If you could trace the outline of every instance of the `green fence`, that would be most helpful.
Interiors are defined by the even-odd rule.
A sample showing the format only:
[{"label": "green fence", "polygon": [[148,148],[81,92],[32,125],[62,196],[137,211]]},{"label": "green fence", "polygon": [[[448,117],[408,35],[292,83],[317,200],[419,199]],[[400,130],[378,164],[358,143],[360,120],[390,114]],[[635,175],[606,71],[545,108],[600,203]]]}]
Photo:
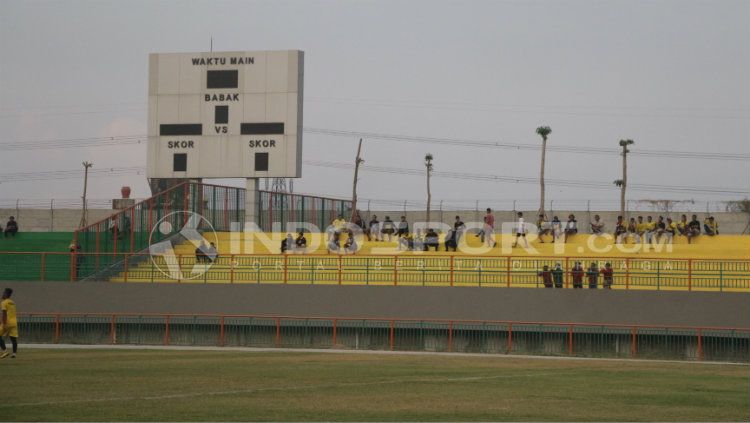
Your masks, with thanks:
[{"label": "green fence", "polygon": [[[199,183],[185,182],[116,213],[105,219],[89,225],[74,232],[74,239],[80,246],[79,253],[99,255],[93,260],[73,260],[69,266],[75,280],[85,278],[103,269],[122,267],[121,253],[131,254],[145,250],[150,246],[175,235],[188,224],[200,232],[210,229],[217,231],[241,231],[245,220],[245,189]],[[281,224],[285,230],[288,222],[309,222],[324,229],[336,215],[349,213],[351,202],[311,196],[261,191],[257,213],[259,217],[258,223],[262,230],[270,231],[274,224]]]},{"label": "green fence", "polygon": [[637,358],[750,362],[750,329],[575,324],[568,323],[502,322],[313,318],[262,316],[182,315],[86,315],[68,314],[30,315],[20,316],[19,329],[25,342],[35,343],[106,344],[207,346],[298,348],[322,348],[368,350],[419,351],[590,357]]}]

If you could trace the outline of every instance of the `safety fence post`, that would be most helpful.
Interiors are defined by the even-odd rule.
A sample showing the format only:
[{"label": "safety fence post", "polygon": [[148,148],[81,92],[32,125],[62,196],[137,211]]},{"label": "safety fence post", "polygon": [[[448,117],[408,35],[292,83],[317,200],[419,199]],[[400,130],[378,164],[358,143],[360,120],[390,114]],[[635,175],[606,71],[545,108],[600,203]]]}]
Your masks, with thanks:
[{"label": "safety fence post", "polygon": [[572,356],[573,354],[573,326],[569,324],[568,329],[568,355]]},{"label": "safety fence post", "polygon": [[448,352],[452,352],[453,348],[453,321],[449,321],[448,334]]},{"label": "safety fence post", "polygon": [[[230,283],[234,283],[235,265],[235,258],[234,254],[231,254],[230,257]],[[223,318],[222,316],[222,320],[223,322]]]},{"label": "safety fence post", "polygon": [[511,287],[511,256],[508,256],[506,260],[506,271],[507,287]]},{"label": "safety fence post", "polygon": [[219,346],[225,346],[225,316],[221,316],[220,319],[220,327],[219,342]]},{"label": "safety fence post", "polygon": [[631,330],[631,356],[634,357],[637,355],[637,327],[633,326]]},{"label": "safety fence post", "polygon": [[449,269],[450,277],[450,286],[453,287],[454,285],[454,260],[455,256],[451,254],[450,259],[450,271]]},{"label": "safety fence post", "polygon": [[281,341],[280,322],[280,318],[276,318],[276,328],[275,345],[277,348],[280,347]]},{"label": "safety fence post", "polygon": [[170,333],[170,315],[166,315],[165,318],[165,330],[164,341],[164,345],[169,345]]},{"label": "safety fence post", "polygon": [[698,360],[703,360],[703,351],[702,332],[702,328],[699,328],[697,332],[697,356]]},{"label": "safety fence post", "polygon": [[393,285],[397,287],[398,281],[398,256],[394,255],[393,260],[393,269],[394,267],[393,276]]},{"label": "safety fence post", "polygon": [[284,257],[284,262],[283,267],[284,265],[283,282],[285,284],[287,284],[288,280],[288,255],[285,254]]},{"label": "safety fence post", "polygon": [[125,254],[124,257],[123,269],[124,271],[124,282],[128,282],[128,276],[129,272],[128,265],[128,261],[127,254]]},{"label": "safety fence post", "polygon": [[394,336],[395,338],[394,329],[395,323],[392,319],[390,322],[389,335],[389,340],[390,350],[393,351],[394,349]]},{"label": "safety fence post", "polygon": [[338,285],[341,285],[342,283],[342,256],[340,255],[338,255]]},{"label": "safety fence post", "polygon": [[109,336],[110,340],[110,344],[114,345],[116,342],[116,316],[114,313],[112,316],[111,314],[110,325],[110,331]]},{"label": "safety fence post", "polygon": [[76,269],[75,265],[77,257],[76,252],[72,252],[69,254],[70,260],[69,267],[70,281],[72,282],[76,280]]},{"label": "safety fence post", "polygon": [[688,291],[692,291],[692,267],[693,261],[692,259],[688,259]]},{"label": "safety fence post", "polygon": [[630,258],[626,258],[625,261],[626,271],[625,280],[626,290],[629,290],[630,282]]},{"label": "safety fence post", "polygon": [[565,260],[564,282],[564,285],[565,289],[569,288],[570,271],[568,270],[570,269],[569,262],[569,257],[566,257]]},{"label": "safety fence post", "polygon": [[337,338],[337,319],[335,319],[333,320],[332,331],[332,348],[336,348]]},{"label": "safety fence post", "polygon": [[510,354],[512,350],[513,345],[512,340],[513,331],[512,330],[512,323],[508,323],[507,338],[507,354]]},{"label": "safety fence post", "polygon": [[[46,256],[46,253],[43,252],[41,255],[40,262],[40,281],[44,282],[45,278]],[[71,260],[75,260],[76,264],[77,262],[77,257],[73,257],[76,255],[75,254],[71,254]]]},{"label": "safety fence post", "polygon": [[59,343],[60,335],[60,315],[58,314],[56,315],[55,316],[55,328],[53,342],[55,344]]}]

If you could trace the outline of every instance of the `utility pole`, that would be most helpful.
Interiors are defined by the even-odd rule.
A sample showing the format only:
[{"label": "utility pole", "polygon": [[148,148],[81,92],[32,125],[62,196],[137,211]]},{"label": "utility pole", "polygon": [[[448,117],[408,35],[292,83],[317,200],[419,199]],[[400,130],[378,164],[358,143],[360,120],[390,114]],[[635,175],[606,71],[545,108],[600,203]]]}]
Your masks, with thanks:
[{"label": "utility pole", "polygon": [[357,153],[355,161],[354,176],[353,183],[352,206],[352,210],[351,217],[350,221],[354,221],[355,216],[357,208],[357,192],[358,172],[360,164],[365,161],[361,157],[362,138],[360,138],[358,145]]},{"label": "utility pole", "polygon": [[625,195],[626,197],[627,177],[627,153],[629,153],[628,146],[634,144],[634,141],[630,139],[624,139],[619,141],[619,145],[622,147],[622,179],[614,181],[614,185],[621,187],[620,210],[620,215],[623,216],[623,220],[627,221],[625,213],[626,211],[626,202]]},{"label": "utility pole", "polygon": [[88,171],[93,165],[93,163],[86,161],[82,162],[82,164],[84,167],[84,182],[82,200],[82,214],[81,219],[79,224],[79,228],[82,228],[86,226],[87,216],[87,189]]},{"label": "utility pole", "polygon": [[425,157],[426,177],[427,198],[426,213],[426,220],[428,227],[431,223],[431,194],[430,179],[433,168],[433,164],[432,163],[433,159],[433,155],[431,153],[427,153]]}]

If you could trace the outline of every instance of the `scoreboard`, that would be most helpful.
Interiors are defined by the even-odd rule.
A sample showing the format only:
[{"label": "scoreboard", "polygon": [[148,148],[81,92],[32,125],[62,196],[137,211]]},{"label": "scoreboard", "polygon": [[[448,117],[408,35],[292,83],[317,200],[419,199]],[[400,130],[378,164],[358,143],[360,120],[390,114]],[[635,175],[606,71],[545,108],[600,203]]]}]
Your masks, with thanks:
[{"label": "scoreboard", "polygon": [[296,50],[282,51],[259,51],[149,54],[148,141],[147,172],[149,178],[234,178],[301,177],[303,80],[304,52]]}]

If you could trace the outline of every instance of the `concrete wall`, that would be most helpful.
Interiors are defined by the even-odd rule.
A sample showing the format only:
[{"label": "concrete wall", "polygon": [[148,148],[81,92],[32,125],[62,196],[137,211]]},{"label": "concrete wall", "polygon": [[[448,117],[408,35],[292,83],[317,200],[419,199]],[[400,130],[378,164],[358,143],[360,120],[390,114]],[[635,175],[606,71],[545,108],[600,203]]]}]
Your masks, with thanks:
[{"label": "concrete wall", "polygon": [[660,325],[715,326],[750,328],[750,293],[619,291],[500,289],[469,287],[418,287],[267,285],[123,284],[100,282],[55,283],[45,282],[5,282],[15,290],[14,297],[20,313],[147,313],[202,314],[252,314],[309,317],[363,317],[395,319],[502,320],[510,321]]},{"label": "concrete wall", "polygon": [[[64,232],[71,232],[78,228],[81,216],[81,209],[27,209],[23,208],[17,209],[5,209],[0,209],[0,224],[4,227],[9,216],[15,216],[19,223],[20,231],[33,232],[43,232],[47,231]],[[116,211],[109,209],[88,209],[88,222],[92,223],[107,217]]]},{"label": "concrete wall", "polygon": [[[80,209],[0,209],[0,219],[2,226],[10,215],[15,215],[23,231],[72,231],[76,229],[80,220]],[[718,220],[721,233],[726,234],[735,234],[748,233],[748,224],[750,220],[750,215],[743,213],[718,212],[710,214]],[[599,214],[607,225],[607,231],[613,231],[618,212],[606,211],[553,211],[563,221],[567,220],[567,216],[572,213],[576,216],[581,230],[588,231],[588,224],[595,214]],[[460,215],[464,222],[474,221],[482,222],[484,211],[466,210],[432,211],[432,220],[441,221],[451,226],[456,215]],[[371,215],[377,215],[381,223],[385,216],[390,216],[395,222],[400,216],[405,215],[410,223],[425,220],[425,211],[372,211]],[[116,211],[109,209],[89,209],[88,223],[92,223],[107,217]],[[516,222],[515,211],[495,211],[496,226],[499,231],[499,222]],[[629,216],[648,215],[656,217],[660,215],[678,220],[683,213],[677,212],[667,214],[658,212],[633,212]],[[536,221],[536,211],[523,211],[526,221],[532,223]],[[701,222],[707,213],[696,212]],[[369,219],[369,215],[363,211],[363,218]],[[686,213],[689,219],[692,213]]]}]

